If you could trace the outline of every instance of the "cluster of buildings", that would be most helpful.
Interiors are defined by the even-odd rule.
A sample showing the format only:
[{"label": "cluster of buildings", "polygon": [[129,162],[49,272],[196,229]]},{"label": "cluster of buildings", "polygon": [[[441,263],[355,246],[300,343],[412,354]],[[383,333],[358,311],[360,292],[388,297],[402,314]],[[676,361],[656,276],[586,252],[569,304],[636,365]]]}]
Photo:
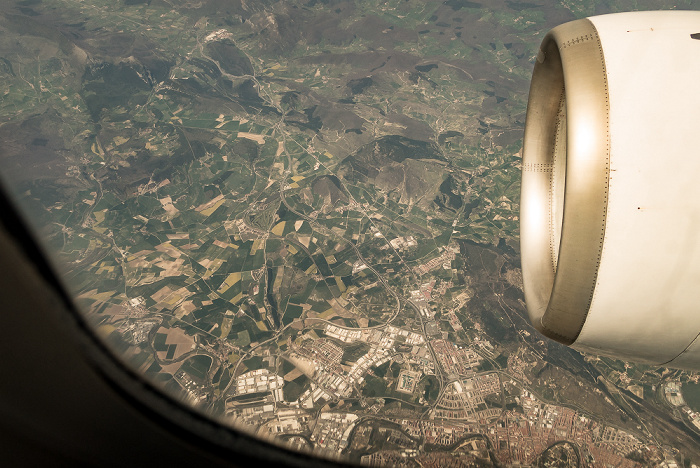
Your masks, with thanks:
[{"label": "cluster of buildings", "polygon": [[386,327],[386,332],[391,336],[398,340],[403,339],[403,342],[408,345],[419,345],[424,344],[425,340],[422,334],[402,329],[390,325]]},{"label": "cluster of buildings", "polygon": [[[341,366],[342,348],[327,339],[309,341],[295,349],[295,354],[311,362],[314,368],[314,380],[317,387],[314,391],[307,390],[300,400],[303,406],[310,407],[320,398],[329,398],[333,395],[340,397],[348,397],[356,386],[364,383],[364,376],[371,368],[382,365],[396,355],[396,345],[410,346],[410,352],[403,354],[404,362],[411,366],[410,370],[403,370],[397,379],[396,390],[403,393],[412,394],[423,375],[435,374],[435,364],[422,334],[393,326],[373,329],[350,329],[329,323],[324,328],[325,335],[347,343],[362,341],[370,346],[369,350],[348,367]],[[473,369],[481,363],[482,357],[471,349],[458,346],[453,343],[441,339],[430,342],[440,364],[450,378],[473,375]],[[473,395],[477,399],[493,379],[493,392],[500,391],[498,377],[480,376],[465,380],[469,393],[467,407],[473,409],[468,411],[469,416],[480,403],[471,404]],[[446,392],[445,404],[453,391],[455,400],[460,400],[465,397],[459,388]],[[462,408],[460,416],[456,413],[448,417],[464,417]],[[486,408],[479,407],[478,411],[485,412]],[[482,417],[493,417],[483,412]]]},{"label": "cluster of buildings", "polygon": [[355,414],[349,413],[323,413],[317,421],[312,434],[311,439],[322,452],[338,453],[347,447],[349,435],[356,423],[359,417]]},{"label": "cluster of buildings", "polygon": [[374,329],[351,329],[328,323],[324,329],[325,335],[347,343],[361,341],[369,345],[369,350],[350,365],[345,366],[341,365],[343,349],[328,339],[307,340],[295,348],[289,357],[292,362],[306,362],[310,368],[308,372],[313,373],[313,382],[292,405],[303,408],[313,408],[314,404],[321,399],[330,400],[335,397],[345,398],[351,395],[354,389],[364,382],[365,375],[371,368],[379,366],[393,358],[396,354],[395,345],[399,343],[412,348],[407,362],[414,365],[420,371],[407,371],[403,376],[404,385],[399,387],[399,391],[412,394],[423,373],[434,373],[434,366],[422,335],[418,333],[392,326]]},{"label": "cluster of buildings", "polygon": [[463,331],[463,327],[460,320],[459,320],[454,311],[455,310],[451,310],[446,313],[446,315],[451,326],[455,332]]},{"label": "cluster of buildings", "polygon": [[390,241],[389,243],[391,247],[397,250],[404,250],[413,247],[417,246],[417,242],[413,236],[408,236],[406,237],[398,237]]},{"label": "cluster of buildings", "polygon": [[396,420],[408,434],[415,438],[423,436],[426,444],[442,446],[449,446],[455,444],[461,439],[470,434],[475,434],[479,433],[479,424],[471,422],[455,422],[440,420],[400,419]]},{"label": "cluster of buildings", "polygon": [[284,384],[283,378],[278,375],[270,373],[268,369],[262,368],[242,374],[237,377],[235,387],[235,395],[243,395],[255,393],[262,393],[271,392],[275,401],[280,401],[284,400],[282,391]]},{"label": "cluster of buildings", "polygon": [[676,406],[685,406],[686,404],[681,392],[681,386],[680,382],[672,381],[665,384],[664,389],[664,394],[666,399],[671,405]]},{"label": "cluster of buildings", "polygon": [[481,356],[471,349],[462,347],[448,341],[442,340],[433,340],[431,343],[436,354],[437,358],[443,369],[448,376],[455,377],[458,375],[469,375],[473,374],[473,368],[477,367],[482,361]]},{"label": "cluster of buildings", "polygon": [[362,336],[362,330],[358,329],[350,329],[338,326],[331,324],[327,324],[324,330],[324,332],[326,335],[344,342],[346,343],[350,343],[360,339]]},{"label": "cluster of buildings", "polygon": [[363,329],[347,328],[329,323],[324,327],[324,333],[328,336],[337,339],[346,343],[351,343],[359,340],[385,348],[391,348],[396,340],[400,340],[409,345],[425,343],[425,340],[421,334],[390,325],[380,328],[371,328]]},{"label": "cluster of buildings", "polygon": [[490,427],[488,435],[493,441],[498,459],[503,463],[524,464],[532,463],[541,453],[556,442],[565,441],[575,444],[578,448],[582,463],[593,464],[601,466],[635,466],[634,462],[624,456],[642,447],[640,440],[625,431],[609,426],[602,426],[572,409],[560,406],[546,404],[540,401],[529,391],[523,390],[518,400],[523,409],[523,413],[508,410],[496,423]]},{"label": "cluster of buildings", "polygon": [[420,290],[410,291],[411,297],[410,302],[416,307],[422,316],[428,319],[432,319],[435,314],[429,306],[428,301],[424,297]]},{"label": "cluster of buildings", "polygon": [[394,354],[394,343],[399,336],[407,342],[414,343],[423,340],[422,336],[412,332],[389,326],[382,329],[349,329],[328,323],[324,330],[326,335],[347,343],[362,340],[370,345],[370,349],[347,369],[341,368],[342,349],[328,340],[314,340],[297,348],[294,353],[312,363],[314,370],[314,378],[317,388],[307,390],[300,398],[300,404],[305,407],[312,407],[315,402],[321,398],[329,399],[334,395],[341,397],[348,397],[352,392],[355,386],[362,384],[365,375],[370,368],[378,366],[388,361]]},{"label": "cluster of buildings", "polygon": [[373,466],[380,467],[389,466],[393,467],[416,466],[413,464],[409,465],[409,460],[408,456],[411,455],[405,451],[381,451],[361,456],[361,464],[367,466]]},{"label": "cluster of buildings", "polygon": [[146,320],[136,321],[124,320],[119,325],[117,329],[128,342],[135,345],[138,345],[147,341],[149,337],[149,333],[159,322]]},{"label": "cluster of buildings", "polygon": [[232,384],[231,396],[227,398],[225,405],[226,414],[241,419],[247,424],[255,426],[277,417],[277,402],[284,402],[284,396],[283,392],[284,382],[282,377],[263,368],[240,374]]},{"label": "cluster of buildings", "polygon": [[259,431],[268,433],[274,435],[293,433],[299,433],[308,429],[308,423],[310,419],[310,415],[304,410],[296,408],[280,408],[278,407],[271,417],[260,427]]},{"label": "cluster of buildings", "polygon": [[439,256],[434,258],[427,262],[414,268],[415,272],[420,275],[423,275],[434,269],[441,267],[445,269],[451,269],[451,263],[455,258],[456,254],[459,253],[459,246],[450,244],[444,249]]},{"label": "cluster of buildings", "polygon": [[336,345],[329,339],[320,338],[318,339],[304,341],[302,345],[295,351],[300,354],[313,361],[318,366],[325,369],[330,369],[339,371],[338,367],[342,359],[343,351],[341,347]]},{"label": "cluster of buildings", "polygon": [[[327,387],[318,385],[312,381],[309,388],[294,402],[290,402],[292,406],[310,409],[314,407],[315,403],[322,399],[327,401],[331,399],[334,392]],[[331,374],[325,374],[322,379],[322,384],[327,385],[334,383],[331,379],[336,378],[338,388],[342,388],[343,380],[338,376],[334,376]]]},{"label": "cluster of buildings", "polygon": [[478,336],[473,338],[472,343],[473,346],[480,349],[484,353],[491,356],[494,356],[496,351],[493,345],[488,340],[478,337]]},{"label": "cluster of buildings", "polygon": [[457,419],[471,421],[486,421],[500,416],[502,409],[489,407],[485,400],[486,396],[492,394],[497,395],[500,400],[501,388],[500,378],[497,373],[491,373],[468,378],[457,380],[448,385],[438,402],[433,414],[434,418],[449,419]]},{"label": "cluster of buildings", "polygon": [[[447,420],[436,417],[430,420],[414,419],[394,419],[408,435],[417,439],[422,437],[425,444],[450,448],[450,460],[440,459],[447,454],[438,452],[425,452],[420,455],[410,454],[410,450],[398,448],[379,452],[363,457],[363,465],[380,466],[391,460],[395,466],[402,466],[410,457],[419,456],[421,466],[430,466],[433,461],[439,466],[448,466],[453,462],[458,462],[461,455],[469,455],[487,462],[487,439],[498,462],[505,465],[534,465],[545,450],[557,446],[580,458],[578,466],[618,466],[632,468],[640,465],[625,456],[645,448],[638,438],[620,429],[609,426],[602,426],[572,409],[543,403],[527,390],[523,390],[518,399],[522,407],[522,411],[503,410],[499,417],[489,423],[483,421]],[[462,385],[461,392],[465,394],[469,391]],[[485,391],[494,390],[494,386],[487,386]]]},{"label": "cluster of buildings", "polygon": [[[638,439],[621,429],[600,425],[573,409],[544,403],[528,390],[522,390],[515,398],[516,409],[506,408],[500,374],[496,373],[475,374],[473,369],[481,363],[481,357],[473,349],[463,348],[445,340],[437,339],[430,343],[440,364],[452,380],[443,391],[429,419],[387,418],[402,426],[398,437],[407,444],[387,443],[391,448],[363,456],[362,463],[370,465],[391,461],[397,466],[416,458],[430,465],[431,461],[445,463],[450,460],[438,460],[441,453],[419,450],[414,441],[420,440],[428,446],[450,448],[450,456],[456,460],[463,456],[486,461],[488,446],[500,464],[532,465],[546,451],[556,444],[565,452],[577,455],[582,465],[603,464],[634,467],[636,463],[624,456],[644,447]],[[411,351],[403,354],[405,365],[396,380],[396,391],[414,395],[418,383],[427,369],[418,364],[421,360],[434,365],[422,334],[392,326],[373,329],[349,329],[328,323],[324,330],[327,336],[349,343],[361,340],[369,345],[369,350],[352,364],[343,362],[343,348],[327,338],[304,341],[293,349],[293,359],[304,360],[313,371],[313,378],[308,389],[295,401],[281,407],[276,403],[284,401],[282,390],[284,379],[266,369],[251,371],[236,377],[234,397],[239,399],[227,405],[228,412],[271,435],[310,432],[310,436],[304,436],[315,448],[326,455],[337,456],[353,441],[353,429],[362,419],[354,413],[322,412],[316,419],[308,413],[319,401],[347,397],[363,383],[365,375],[370,369],[396,357],[396,345],[411,345]],[[196,398],[197,383],[182,381],[182,385]],[[668,394],[680,393],[680,388],[669,386]]]},{"label": "cluster of buildings", "polygon": [[423,373],[409,370],[402,370],[397,379],[396,390],[400,392],[408,394],[413,394],[418,383]]},{"label": "cluster of buildings", "polygon": [[371,348],[369,352],[358,359],[352,366],[348,374],[348,378],[352,381],[361,384],[364,380],[364,376],[371,367],[375,367],[383,364],[389,360],[393,354],[392,349],[377,346]]},{"label": "cluster of buildings", "polygon": [[[322,412],[316,419],[308,413],[320,401],[348,397],[363,384],[366,373],[392,359],[403,360],[404,365],[396,380],[396,391],[413,395],[424,374],[434,374],[436,364],[441,365],[450,380],[428,419],[392,419],[400,424],[403,435],[435,447],[449,447],[453,457],[464,455],[484,459],[487,444],[500,463],[530,465],[550,447],[559,444],[579,457],[582,464],[606,464],[632,467],[636,464],[624,456],[644,447],[638,439],[621,429],[600,425],[573,409],[544,403],[526,389],[516,396],[517,410],[506,408],[500,375],[495,372],[476,375],[474,370],[483,360],[474,349],[462,347],[443,339],[433,339],[430,343],[437,359],[434,363],[423,334],[393,326],[368,329],[352,329],[329,323],[324,326],[325,338],[304,341],[293,348],[291,360],[305,361],[308,367],[304,372],[313,377],[309,386],[297,400],[279,408],[278,402],[283,402],[283,378],[265,369],[251,371],[236,377],[234,397],[244,397],[227,404],[228,412],[272,435],[311,432],[310,436],[304,436],[318,451],[336,457],[349,446],[353,429],[361,419],[354,413]],[[397,465],[417,457],[429,464],[438,453],[424,452],[410,442],[404,446],[388,444],[394,448],[363,456],[362,463],[371,465],[391,460]],[[360,341],[367,344],[367,352],[351,363],[343,361],[343,348],[329,337],[348,344]],[[181,385],[197,398],[197,383],[182,381]],[[680,394],[680,389],[671,385],[665,389],[670,401]],[[474,345],[485,351],[494,350],[489,342],[475,340]],[[404,349],[401,357],[397,356],[397,345]],[[245,398],[261,397],[254,401]]]},{"label": "cluster of buildings", "polygon": [[275,405],[271,402],[266,402],[259,404],[235,406],[227,402],[226,409],[226,414],[233,417],[236,420],[250,426],[255,427],[266,421],[274,419],[277,412]]},{"label": "cluster of buildings", "polygon": [[682,409],[682,410],[686,415],[693,425],[697,430],[700,430],[700,413],[693,411],[690,407],[686,406],[685,405]]},{"label": "cluster of buildings", "polygon": [[426,300],[431,300],[433,290],[436,283],[436,282],[437,281],[434,280],[424,283],[419,286],[419,291],[425,299]]},{"label": "cluster of buildings", "polygon": [[352,264],[352,273],[353,275],[363,270],[368,268],[368,265],[362,260],[358,260]]},{"label": "cluster of buildings", "polygon": [[685,400],[682,395],[681,387],[681,383],[676,381],[665,383],[664,390],[664,394],[667,401],[672,405],[679,408],[686,416],[695,429],[700,430],[700,413],[694,411],[687,405]]}]

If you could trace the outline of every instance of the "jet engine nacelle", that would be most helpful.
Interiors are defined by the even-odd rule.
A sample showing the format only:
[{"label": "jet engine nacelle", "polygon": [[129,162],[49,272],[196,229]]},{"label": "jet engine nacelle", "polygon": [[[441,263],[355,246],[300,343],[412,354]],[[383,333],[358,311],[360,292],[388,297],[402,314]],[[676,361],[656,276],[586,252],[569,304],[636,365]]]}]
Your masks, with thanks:
[{"label": "jet engine nacelle", "polygon": [[532,77],[524,139],[521,204],[521,250],[525,297],[531,322],[544,335],[582,351],[671,367],[700,369],[700,145],[700,12],[667,11],[611,14],[579,20],[554,28],[543,40]]}]

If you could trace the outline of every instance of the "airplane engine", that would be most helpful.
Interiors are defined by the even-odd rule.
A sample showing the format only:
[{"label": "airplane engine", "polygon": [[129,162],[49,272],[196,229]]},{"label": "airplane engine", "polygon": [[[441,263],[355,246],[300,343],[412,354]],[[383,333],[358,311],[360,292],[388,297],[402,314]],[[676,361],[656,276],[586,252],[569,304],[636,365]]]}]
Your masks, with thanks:
[{"label": "airplane engine", "polygon": [[521,250],[525,297],[531,322],[542,334],[579,350],[629,360],[679,368],[700,369],[700,144],[700,12],[662,11],[612,14],[573,21],[554,28],[543,39],[533,73],[527,110],[522,167],[521,218]]}]

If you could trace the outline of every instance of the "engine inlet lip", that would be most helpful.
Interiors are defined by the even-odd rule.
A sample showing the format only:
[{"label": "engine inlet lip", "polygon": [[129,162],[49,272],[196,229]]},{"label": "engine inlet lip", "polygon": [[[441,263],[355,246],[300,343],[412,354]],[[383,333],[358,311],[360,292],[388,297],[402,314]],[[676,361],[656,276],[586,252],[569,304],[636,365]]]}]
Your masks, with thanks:
[{"label": "engine inlet lip", "polygon": [[[582,329],[593,299],[602,254],[607,210],[610,153],[608,88],[603,50],[595,27],[589,19],[583,19],[562,25],[549,32],[542,42],[533,73],[528,104],[523,149],[521,200],[521,253],[525,296],[530,320],[537,329],[546,336],[567,345],[574,343]],[[565,137],[565,151],[562,151],[562,141]]]}]

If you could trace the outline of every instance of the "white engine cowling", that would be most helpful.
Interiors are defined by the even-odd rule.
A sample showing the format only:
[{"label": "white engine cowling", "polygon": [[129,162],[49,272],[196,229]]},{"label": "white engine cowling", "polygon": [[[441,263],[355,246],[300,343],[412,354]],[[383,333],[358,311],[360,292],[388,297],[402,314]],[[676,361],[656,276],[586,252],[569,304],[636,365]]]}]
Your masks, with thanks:
[{"label": "white engine cowling", "polygon": [[670,367],[700,369],[700,155],[700,12],[665,11],[611,14],[579,20],[552,29],[543,40],[533,74],[528,105],[523,154],[521,205],[521,253],[526,303],[532,324],[544,335],[583,351]]}]

